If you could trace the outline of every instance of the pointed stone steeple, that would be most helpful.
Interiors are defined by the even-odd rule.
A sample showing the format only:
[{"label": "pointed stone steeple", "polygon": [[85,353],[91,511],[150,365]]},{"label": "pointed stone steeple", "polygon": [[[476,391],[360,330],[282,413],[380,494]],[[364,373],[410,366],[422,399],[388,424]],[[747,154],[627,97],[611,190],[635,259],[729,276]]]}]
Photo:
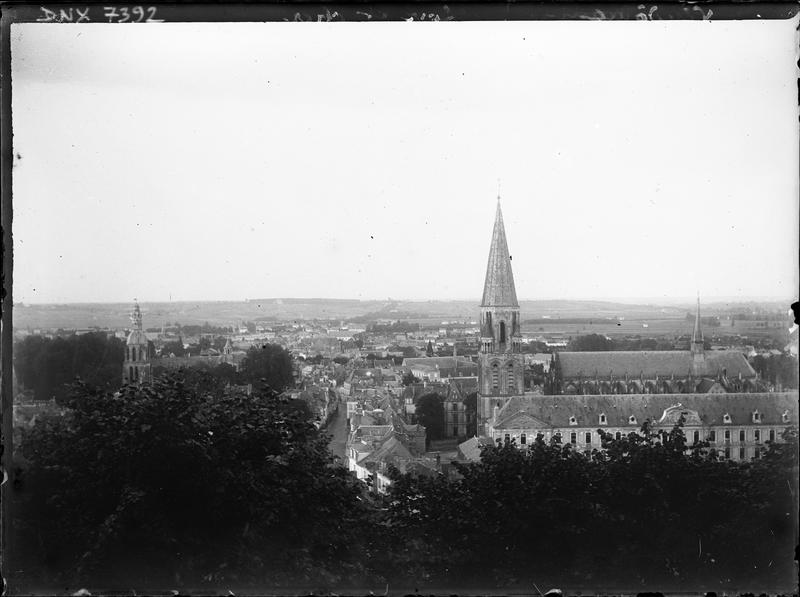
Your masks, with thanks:
[{"label": "pointed stone steeple", "polygon": [[478,427],[481,434],[487,434],[495,410],[502,407],[514,396],[524,395],[524,360],[521,351],[520,309],[515,288],[499,197],[498,202],[481,305],[478,386],[479,401],[478,408]]},{"label": "pointed stone steeple", "polygon": [[517,298],[506,237],[500,201],[498,196],[496,215],[487,266],[485,282],[481,307],[519,307]]},{"label": "pointed stone steeple", "polygon": [[695,321],[692,335],[690,351],[694,354],[702,354],[704,347],[704,341],[700,323],[700,298],[698,292],[697,301],[697,305]]}]

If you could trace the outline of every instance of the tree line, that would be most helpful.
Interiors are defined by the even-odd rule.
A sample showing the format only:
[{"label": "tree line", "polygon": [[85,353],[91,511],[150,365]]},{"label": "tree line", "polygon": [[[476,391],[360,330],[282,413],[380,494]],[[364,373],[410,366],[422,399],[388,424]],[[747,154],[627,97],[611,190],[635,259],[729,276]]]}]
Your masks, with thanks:
[{"label": "tree line", "polygon": [[[14,367],[18,382],[37,400],[49,400],[55,398],[57,402],[63,401],[68,394],[70,385],[78,377],[88,386],[109,390],[117,390],[122,384],[122,368],[125,352],[125,341],[101,332],[50,338],[36,335],[28,336],[14,344]],[[282,390],[294,383],[292,359],[290,353],[278,344],[265,344],[250,348],[241,363],[238,371],[231,365],[204,366],[198,361],[197,368],[204,369],[213,375],[230,383],[238,384],[257,383],[264,379],[273,389]],[[152,362],[154,372],[158,374],[167,370],[155,358]],[[182,342],[180,346],[180,354],[184,355]],[[151,355],[154,351],[151,343]]]},{"label": "tree line", "polygon": [[[568,345],[568,351],[653,351],[672,350],[676,349],[675,343],[670,340],[664,339],[633,337],[612,339],[600,334],[587,334],[571,338]],[[710,349],[710,342],[706,338],[704,345],[706,349]]]},{"label": "tree line", "polygon": [[14,344],[14,367],[18,382],[27,390],[31,392],[35,400],[63,399],[68,391],[67,386],[78,376],[92,386],[114,390],[121,385],[122,364],[124,359],[125,341],[110,336],[103,332],[92,332],[86,334],[52,338],[36,335],[28,336]]}]

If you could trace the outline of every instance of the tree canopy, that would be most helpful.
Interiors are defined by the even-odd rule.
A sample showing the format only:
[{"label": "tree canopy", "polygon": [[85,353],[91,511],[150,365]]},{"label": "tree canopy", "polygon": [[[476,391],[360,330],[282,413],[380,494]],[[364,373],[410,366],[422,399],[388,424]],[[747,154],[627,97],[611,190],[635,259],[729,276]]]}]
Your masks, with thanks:
[{"label": "tree canopy", "polygon": [[240,365],[240,378],[243,382],[256,384],[263,380],[272,388],[279,391],[289,387],[294,382],[292,360],[290,353],[280,345],[274,344],[265,344],[259,347],[251,347]]},{"label": "tree canopy", "polygon": [[97,387],[115,389],[121,385],[125,345],[124,341],[101,332],[94,332],[85,334],[51,338],[36,335],[28,336],[14,345],[14,365],[18,381],[27,389],[32,391],[36,400],[63,399],[67,394],[69,385],[79,376],[88,384]]},{"label": "tree canopy", "polygon": [[444,410],[443,403],[444,399],[441,395],[434,393],[429,393],[419,397],[415,402],[415,414],[418,422],[426,428],[428,442],[444,438]]},{"label": "tree canopy", "polygon": [[595,334],[588,334],[586,335],[581,335],[574,338],[569,342],[569,351],[606,351],[613,350],[613,342],[603,335]]},{"label": "tree canopy", "polygon": [[21,452],[27,464],[18,486],[17,543],[29,574],[59,582],[123,582],[159,589],[179,583],[257,582],[281,586],[312,586],[336,581],[361,571],[359,560],[352,552],[359,531],[369,518],[361,484],[343,468],[334,465],[326,440],[289,400],[263,387],[250,396],[225,390],[222,382],[196,371],[188,370],[158,378],[151,386],[126,386],[114,395],[79,384],[72,388],[66,415],[39,421],[23,440]]},{"label": "tree canopy", "polygon": [[787,444],[772,444],[764,457],[751,463],[721,460],[703,443],[687,449],[682,428],[655,432],[646,424],[641,432],[617,440],[601,431],[606,449],[586,455],[569,444],[536,442],[522,450],[511,442],[485,447],[480,463],[458,466],[460,479],[396,473],[387,499],[390,546],[396,564],[431,582],[462,582],[465,586],[564,586],[582,586],[597,591],[646,586],[678,589],[686,586],[786,591],[796,585],[792,556],[797,518],[797,435],[790,433]]}]

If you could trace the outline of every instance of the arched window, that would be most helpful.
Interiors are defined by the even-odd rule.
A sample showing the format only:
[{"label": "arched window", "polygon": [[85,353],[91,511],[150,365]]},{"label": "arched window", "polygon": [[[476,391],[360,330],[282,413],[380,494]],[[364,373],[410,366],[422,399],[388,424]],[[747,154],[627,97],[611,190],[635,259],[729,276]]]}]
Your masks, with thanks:
[{"label": "arched window", "polygon": [[506,341],[506,329],[505,322],[501,320],[500,325],[500,337],[499,342],[503,345]]},{"label": "arched window", "polygon": [[134,369],[135,379],[138,380],[139,378],[139,374],[138,367],[137,365]]},{"label": "arched window", "polygon": [[129,369],[128,381],[133,381],[134,377],[134,371],[132,365]]}]

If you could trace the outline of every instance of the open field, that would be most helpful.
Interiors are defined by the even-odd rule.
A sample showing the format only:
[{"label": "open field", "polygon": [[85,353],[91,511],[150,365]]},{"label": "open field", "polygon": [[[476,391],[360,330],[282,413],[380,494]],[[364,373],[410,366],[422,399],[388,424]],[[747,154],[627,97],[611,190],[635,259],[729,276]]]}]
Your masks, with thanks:
[{"label": "open field", "polygon": [[[444,322],[469,322],[478,320],[479,301],[373,301],[310,299],[265,299],[245,301],[141,303],[145,328],[156,328],[168,324],[204,324],[228,326],[247,321],[282,321],[323,319],[337,322],[357,318],[363,322],[379,319],[402,319],[429,327],[439,326]],[[685,317],[694,307],[629,304],[599,301],[547,301],[520,301],[523,330],[526,334],[573,335],[596,333],[608,335],[677,336],[691,334],[692,322]],[[115,303],[53,304],[14,305],[13,320],[15,329],[78,329],[90,327],[120,329],[129,327],[131,304]],[[754,303],[728,304],[703,305],[703,316],[719,315],[722,326],[704,328],[708,334],[763,336],[781,334],[792,324],[787,314],[785,321],[770,321],[767,328],[761,321],[735,320],[732,325],[726,313],[750,311]],[[761,308],[779,309],[779,304],[765,304]],[[559,318],[572,321],[560,323]]]}]

